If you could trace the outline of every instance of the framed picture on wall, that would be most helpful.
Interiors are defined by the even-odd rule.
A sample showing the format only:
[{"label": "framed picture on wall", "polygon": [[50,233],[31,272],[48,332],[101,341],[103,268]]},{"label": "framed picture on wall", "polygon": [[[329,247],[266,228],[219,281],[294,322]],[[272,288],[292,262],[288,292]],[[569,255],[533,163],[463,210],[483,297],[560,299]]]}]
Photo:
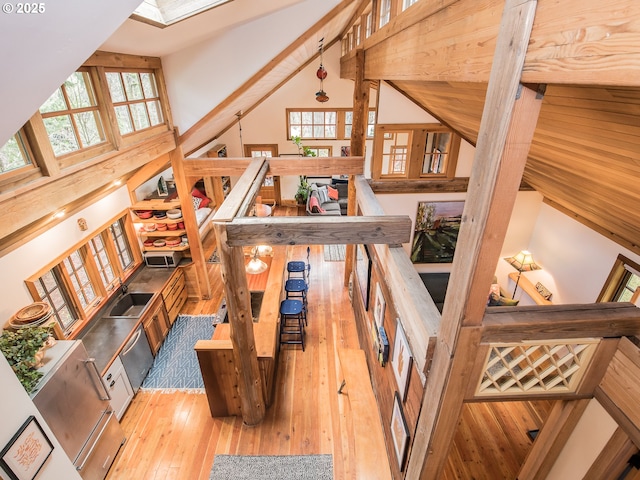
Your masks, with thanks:
[{"label": "framed picture on wall", "polygon": [[412,356],[408,342],[403,327],[398,317],[396,324],[396,332],[394,342],[392,359],[391,361],[393,370],[402,402],[406,400],[412,362]]},{"label": "framed picture on wall", "polygon": [[453,201],[451,202],[422,202],[418,203],[411,254],[412,263],[452,263],[459,232],[464,205],[464,201]]},{"label": "framed picture on wall", "polygon": [[379,281],[376,284],[376,291],[374,307],[374,320],[376,328],[377,332],[379,328],[384,326],[384,320],[386,305],[385,299]]},{"label": "framed picture on wall", "polygon": [[368,310],[369,302],[370,281],[372,262],[369,256],[367,245],[359,244],[356,250],[356,263],[355,265],[356,275],[365,311]]},{"label": "framed picture on wall", "polygon": [[390,426],[394,449],[400,471],[403,471],[408,444],[410,436],[409,430],[407,425],[398,392],[395,392],[394,397],[394,401]]},{"label": "framed picture on wall", "polygon": [[18,431],[0,453],[0,465],[12,480],[33,480],[53,451],[53,445],[42,429],[35,416],[31,415],[23,424]]}]

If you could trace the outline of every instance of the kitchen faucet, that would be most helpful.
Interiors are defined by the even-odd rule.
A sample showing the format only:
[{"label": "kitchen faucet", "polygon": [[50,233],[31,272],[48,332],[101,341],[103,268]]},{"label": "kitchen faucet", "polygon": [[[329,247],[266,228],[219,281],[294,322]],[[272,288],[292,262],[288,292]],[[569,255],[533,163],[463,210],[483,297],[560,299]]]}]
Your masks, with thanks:
[{"label": "kitchen faucet", "polygon": [[122,279],[119,277],[118,277],[120,285],[120,290],[123,296],[124,295],[126,294],[128,290],[128,286],[127,285],[123,283]]}]

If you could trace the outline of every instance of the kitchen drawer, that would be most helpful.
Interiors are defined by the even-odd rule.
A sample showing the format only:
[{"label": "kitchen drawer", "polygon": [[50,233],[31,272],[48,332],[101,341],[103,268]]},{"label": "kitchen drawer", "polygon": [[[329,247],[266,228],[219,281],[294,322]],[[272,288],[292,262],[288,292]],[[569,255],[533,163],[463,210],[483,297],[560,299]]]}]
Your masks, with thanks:
[{"label": "kitchen drawer", "polygon": [[173,324],[180,310],[184,304],[187,298],[186,284],[183,269],[178,269],[174,275],[170,279],[167,286],[162,290],[162,295],[169,318],[170,323]]},{"label": "kitchen drawer", "polygon": [[120,420],[131,401],[134,395],[130,382],[119,357],[118,356],[103,376],[103,382],[110,396],[110,403],[115,412],[117,418]]}]

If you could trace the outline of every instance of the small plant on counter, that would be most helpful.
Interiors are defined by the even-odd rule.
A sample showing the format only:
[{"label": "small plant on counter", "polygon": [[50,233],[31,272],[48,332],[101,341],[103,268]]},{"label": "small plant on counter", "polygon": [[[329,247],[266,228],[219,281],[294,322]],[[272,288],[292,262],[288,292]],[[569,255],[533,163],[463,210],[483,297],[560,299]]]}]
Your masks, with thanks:
[{"label": "small plant on counter", "polygon": [[0,350],[6,358],[25,390],[29,393],[33,390],[42,376],[42,373],[37,370],[39,362],[42,361],[38,354],[47,343],[51,337],[52,329],[47,327],[33,327],[29,328],[23,328],[14,332],[5,330],[0,336]]}]

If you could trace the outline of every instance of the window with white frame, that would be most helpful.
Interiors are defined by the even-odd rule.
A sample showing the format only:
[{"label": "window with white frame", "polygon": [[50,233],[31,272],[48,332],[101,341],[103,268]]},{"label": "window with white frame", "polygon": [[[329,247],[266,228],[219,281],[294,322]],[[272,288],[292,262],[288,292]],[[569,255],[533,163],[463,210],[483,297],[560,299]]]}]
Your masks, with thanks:
[{"label": "window with white frame", "polygon": [[[351,133],[353,117],[353,113],[352,109],[338,108],[333,110],[311,109],[287,109],[288,130],[289,138],[298,137],[302,139],[313,140],[331,139],[332,140],[351,138]],[[375,131],[376,113],[375,109],[370,109],[368,114],[367,137],[372,139]]]}]

